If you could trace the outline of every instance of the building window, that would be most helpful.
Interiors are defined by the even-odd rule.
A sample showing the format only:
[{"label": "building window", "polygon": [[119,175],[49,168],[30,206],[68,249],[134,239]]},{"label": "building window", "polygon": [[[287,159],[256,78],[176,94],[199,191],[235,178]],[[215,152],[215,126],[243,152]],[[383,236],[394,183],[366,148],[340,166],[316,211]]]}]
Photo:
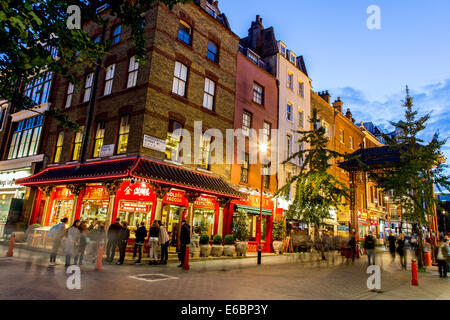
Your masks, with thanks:
[{"label": "building window", "polygon": [[249,49],[247,49],[247,57],[251,60],[256,64],[258,64],[260,57],[255,53]]},{"label": "building window", "polygon": [[7,104],[0,106],[0,131],[2,131],[4,126],[5,118],[6,120],[7,108]]},{"label": "building window", "polygon": [[290,53],[290,62],[295,65],[295,55],[292,53]]},{"label": "building window", "polygon": [[166,159],[178,162],[179,160],[179,151],[181,139],[181,132],[176,131],[183,128],[182,124],[176,121],[172,120],[170,120],[169,125],[169,131],[167,135],[166,144]]},{"label": "building window", "polygon": [[286,46],[284,46],[284,45],[280,43],[280,51],[283,56],[286,56]]},{"label": "building window", "polygon": [[133,87],[136,85],[137,79],[138,70],[139,66],[139,62],[136,60],[136,56],[132,56],[129,61],[128,72],[127,88]]},{"label": "building window", "polygon": [[290,121],[293,121],[292,106],[290,103],[288,103],[286,109],[286,119]]},{"label": "building window", "polygon": [[130,117],[128,113],[125,115],[121,116],[120,120],[119,129],[119,133],[117,149],[117,154],[123,154],[127,152],[128,138],[129,137],[130,125],[129,121]]},{"label": "building window", "polygon": [[116,44],[120,42],[121,26],[122,25],[118,25],[113,28],[113,29],[111,37],[111,43],[112,45]]},{"label": "building window", "polygon": [[49,72],[45,72],[35,77],[25,86],[24,95],[31,99],[36,105],[44,104],[49,101],[49,96],[51,84],[53,77],[53,73]]},{"label": "building window", "polygon": [[57,134],[57,139],[53,163],[59,163],[61,159],[61,156],[64,143],[64,131],[59,131],[58,136]]},{"label": "building window", "polygon": [[327,121],[322,120],[321,119],[320,124],[325,130],[325,137],[330,138],[330,126]]},{"label": "building window", "polygon": [[343,145],[345,143],[344,136],[344,130],[340,129],[339,129],[339,133],[340,141]]},{"label": "building window", "polygon": [[42,130],[43,116],[37,116],[20,121],[13,124],[12,136],[9,150],[8,155],[8,159],[13,159],[36,155],[38,150],[39,142]]},{"label": "building window", "polygon": [[93,158],[95,158],[99,157],[101,148],[103,146],[105,130],[105,121],[98,121],[97,124],[96,128],[94,141]]},{"label": "building window", "polygon": [[78,130],[75,134],[75,138],[74,139],[73,144],[72,161],[77,161],[80,159],[82,143],[84,134],[84,130],[85,128],[84,126],[80,126]]},{"label": "building window", "polygon": [[243,115],[242,123],[242,127],[243,135],[248,136],[250,136],[250,132],[252,120],[252,116],[250,113],[246,112],[244,112]]},{"label": "building window", "polygon": [[72,101],[74,89],[74,84],[69,82],[66,94],[66,99],[65,108],[69,108],[72,104]]},{"label": "building window", "polygon": [[298,113],[299,117],[299,126],[300,128],[304,128],[304,113],[303,111],[299,111]]},{"label": "building window", "polygon": [[305,94],[304,96],[304,82],[300,81],[299,82],[299,95],[304,98]]},{"label": "building window", "polygon": [[293,73],[289,72],[288,71],[287,80],[287,87],[291,89],[292,91],[293,89],[293,79],[294,77]]},{"label": "building window", "polygon": [[214,43],[210,41],[209,40],[208,47],[207,58],[217,63],[218,51],[218,46]]},{"label": "building window", "polygon": [[269,148],[271,141],[271,124],[265,121],[264,120],[263,130],[262,143],[266,144]]},{"label": "building window", "polygon": [[354,149],[353,137],[351,136],[349,136],[349,141],[350,149],[354,150],[352,149]]},{"label": "building window", "polygon": [[111,94],[112,90],[113,81],[114,77],[115,68],[115,64],[111,64],[113,65],[108,66],[106,70],[105,82],[104,89],[104,96]]},{"label": "building window", "polygon": [[201,146],[202,162],[201,167],[208,170],[210,169],[211,146],[212,137],[210,135],[204,134],[201,137]]},{"label": "building window", "polygon": [[182,20],[180,20],[178,35],[178,39],[185,43],[189,45],[191,45],[192,37],[192,29],[187,23]]},{"label": "building window", "polygon": [[181,96],[185,97],[186,91],[187,76],[188,70],[187,66],[177,61],[175,64],[174,75],[173,85],[172,92],[180,96]]},{"label": "building window", "polygon": [[203,107],[210,110],[213,110],[214,105],[215,91],[215,82],[207,78],[205,78],[204,98],[203,101]]},{"label": "building window", "polygon": [[264,164],[263,169],[263,184],[264,188],[269,189],[270,185],[270,163],[266,163],[268,164]]},{"label": "building window", "polygon": [[249,164],[249,155],[248,153],[244,153],[244,161],[241,167],[240,181],[243,183],[248,183]]},{"label": "building window", "polygon": [[287,157],[290,157],[292,153],[292,136],[288,134],[287,137]]},{"label": "building window", "polygon": [[264,88],[261,86],[255,83],[253,85],[253,101],[258,104],[263,105],[264,101]]},{"label": "building window", "polygon": [[83,102],[86,102],[90,100],[91,92],[92,90],[94,73],[89,73],[86,77],[85,85],[84,90],[84,95]]}]

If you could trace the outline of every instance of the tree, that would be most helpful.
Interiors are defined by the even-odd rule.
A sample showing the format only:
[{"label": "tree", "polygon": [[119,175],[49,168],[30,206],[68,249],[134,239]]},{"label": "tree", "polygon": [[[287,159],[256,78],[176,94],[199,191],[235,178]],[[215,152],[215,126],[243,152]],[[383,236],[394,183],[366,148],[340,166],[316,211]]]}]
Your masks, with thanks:
[{"label": "tree", "polygon": [[405,108],[404,120],[390,123],[397,129],[399,135],[394,137],[383,135],[386,142],[392,152],[397,152],[400,157],[400,163],[393,167],[371,170],[369,174],[385,192],[392,190],[396,204],[400,206],[402,213],[402,218],[417,224],[418,245],[417,256],[419,269],[424,269],[423,256],[424,247],[422,227],[428,225],[427,216],[434,216],[434,210],[437,200],[434,196],[434,188],[450,190],[450,178],[445,172],[448,167],[443,160],[441,149],[448,139],[440,140],[438,131],[434,134],[430,142],[426,143],[420,136],[426,128],[426,123],[431,118],[429,114],[417,118],[418,112],[413,109],[413,99],[410,95],[408,87],[406,87],[406,98],[402,106]]},{"label": "tree", "polygon": [[[87,67],[91,67],[108,52],[110,41],[95,43],[84,29],[68,29],[67,22],[69,16],[67,12],[70,5],[77,5],[80,9],[81,26],[88,21],[93,21],[101,25],[108,23],[98,14],[97,9],[104,4],[109,6],[110,14],[121,19],[122,24],[131,28],[133,34],[132,38],[136,48],[137,56],[144,64],[146,54],[144,32],[145,22],[142,16],[150,7],[155,0],[90,1],[84,0],[73,1],[55,0],[24,0],[20,1],[0,1],[0,99],[9,101],[16,111],[30,109],[36,105],[34,101],[23,94],[23,88],[29,79],[38,75],[41,71],[46,70],[60,75],[76,85],[80,84],[76,73]],[[53,109],[45,114],[56,118],[62,126],[74,130],[78,127],[57,109]],[[171,8],[174,4],[190,2],[192,0],[159,0]]]},{"label": "tree", "polygon": [[329,173],[329,169],[331,169],[333,160],[343,156],[334,150],[327,149],[329,141],[326,135],[325,127],[320,126],[317,109],[313,109],[310,121],[312,130],[308,131],[297,131],[300,136],[298,141],[299,145],[308,145],[309,149],[303,149],[293,154],[282,163],[285,164],[289,162],[293,159],[299,159],[301,164],[299,173],[291,178],[286,185],[282,187],[278,190],[277,195],[287,197],[291,191],[291,186],[295,186],[295,192],[290,206],[285,217],[289,219],[297,219],[314,226],[315,234],[317,237],[319,224],[322,224],[324,219],[330,218],[330,209],[338,210],[345,199],[349,199],[349,190],[345,184]]}]

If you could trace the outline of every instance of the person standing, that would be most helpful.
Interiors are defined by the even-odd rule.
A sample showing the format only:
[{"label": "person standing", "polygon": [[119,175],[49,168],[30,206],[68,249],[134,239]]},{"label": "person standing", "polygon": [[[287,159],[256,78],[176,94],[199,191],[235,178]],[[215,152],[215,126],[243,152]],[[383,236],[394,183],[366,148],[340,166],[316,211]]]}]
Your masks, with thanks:
[{"label": "person standing", "polygon": [[154,220],[151,227],[149,231],[149,237],[148,244],[150,252],[149,253],[150,259],[149,263],[150,265],[157,264],[158,257],[157,252],[157,248],[159,237],[160,228],[159,230],[158,220]]},{"label": "person standing", "polygon": [[71,257],[76,254],[81,234],[79,228],[80,224],[80,220],[75,220],[72,226],[69,228],[65,243],[65,254],[66,256],[65,267],[69,267],[70,265]]},{"label": "person standing", "polygon": [[119,261],[115,264],[123,264],[124,262],[126,251],[127,244],[130,236],[130,232],[128,228],[128,224],[125,220],[122,224],[121,231],[120,229],[118,241],[119,241],[119,250],[120,254]]},{"label": "person standing", "polygon": [[389,233],[388,242],[389,249],[392,259],[391,264],[395,262],[396,243],[396,238],[391,232]]},{"label": "person standing", "polygon": [[165,225],[166,224],[160,223],[160,229],[159,238],[161,246],[161,253],[160,264],[167,264],[168,256],[168,248],[170,240],[170,238]]},{"label": "person standing", "polygon": [[80,239],[78,248],[77,252],[75,256],[74,264],[77,265],[82,265],[85,251],[86,247],[89,242],[88,233],[89,231],[86,222],[82,222],[79,227],[80,233]]},{"label": "person standing", "polygon": [[348,243],[349,248],[351,253],[352,261],[352,263],[354,263],[356,255],[356,240],[354,235],[352,235]]},{"label": "person standing", "polygon": [[107,233],[108,240],[107,249],[107,257],[106,261],[111,263],[114,259],[116,247],[118,246],[119,242],[119,234],[122,228],[120,224],[120,218],[116,219],[115,223],[110,226]]},{"label": "person standing", "polygon": [[367,252],[368,258],[368,262],[369,266],[371,265],[375,265],[375,241],[372,235],[372,234],[373,233],[369,234],[365,237],[364,247]]},{"label": "person standing", "polygon": [[400,257],[402,270],[403,269],[405,270],[407,269],[406,260],[407,260],[406,253],[405,242],[404,238],[404,234],[400,234],[400,235],[397,241],[397,246],[396,250]]},{"label": "person standing", "polygon": [[50,257],[50,265],[53,266],[56,264],[56,257],[58,253],[62,241],[66,233],[65,226],[65,225],[68,221],[68,217],[64,217],[66,218],[61,219],[61,222],[50,229],[48,235],[49,236],[53,237],[53,242],[52,251]]},{"label": "person standing", "polygon": [[447,272],[449,256],[450,255],[447,244],[447,239],[444,239],[444,237],[440,237],[440,240],[438,244],[434,249],[434,254],[436,262],[437,260],[439,270],[439,274],[440,278],[447,278]]},{"label": "person standing", "polygon": [[142,221],[139,228],[135,231],[135,236],[136,236],[134,248],[133,253],[133,259],[136,258],[137,252],[138,250],[138,259],[135,263],[135,264],[139,264],[141,263],[142,253],[142,248],[145,241],[145,239],[147,235],[147,231],[145,227],[145,223]]},{"label": "person standing", "polygon": [[190,227],[186,222],[186,220],[182,220],[182,223],[180,235],[180,242],[181,246],[180,247],[179,257],[181,264],[177,267],[183,267],[185,258],[186,250],[186,246],[190,244]]}]

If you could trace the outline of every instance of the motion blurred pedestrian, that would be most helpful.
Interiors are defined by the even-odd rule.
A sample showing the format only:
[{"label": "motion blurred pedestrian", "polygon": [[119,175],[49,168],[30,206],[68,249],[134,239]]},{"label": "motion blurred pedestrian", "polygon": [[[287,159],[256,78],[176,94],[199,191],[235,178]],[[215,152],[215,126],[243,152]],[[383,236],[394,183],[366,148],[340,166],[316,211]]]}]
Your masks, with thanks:
[{"label": "motion blurred pedestrian", "polygon": [[56,257],[57,255],[63,239],[66,234],[65,225],[68,221],[68,217],[64,217],[59,224],[55,225],[49,230],[48,235],[49,236],[53,238],[53,242],[52,251],[50,257],[50,265],[53,266],[56,264]]},{"label": "motion blurred pedestrian", "polygon": [[118,246],[119,242],[119,234],[122,227],[120,224],[120,218],[116,219],[115,223],[110,226],[107,233],[108,238],[107,251],[107,257],[106,261],[111,263],[114,259],[116,248]]},{"label": "motion blurred pedestrian", "polygon": [[84,257],[84,255],[86,247],[89,243],[88,232],[89,232],[88,227],[86,222],[82,222],[79,227],[80,233],[80,239],[76,254],[74,260],[74,264],[77,265],[82,265]]},{"label": "motion blurred pedestrian", "polygon": [[348,243],[349,248],[351,253],[352,263],[354,263],[356,256],[357,253],[356,248],[357,250],[356,244],[356,240],[354,235],[352,235]]},{"label": "motion blurred pedestrian", "polygon": [[65,254],[66,256],[65,267],[70,267],[71,257],[76,254],[80,239],[80,235],[81,235],[79,228],[80,224],[80,220],[75,220],[73,224],[69,229],[67,233],[67,235],[65,243]]},{"label": "motion blurred pedestrian", "polygon": [[130,236],[130,232],[128,228],[128,224],[125,220],[122,224],[121,231],[120,229],[118,241],[119,241],[119,250],[120,254],[119,261],[116,263],[122,265],[124,262],[126,251],[127,244]]},{"label": "motion blurred pedestrian", "polygon": [[161,253],[160,264],[167,264],[168,258],[168,248],[170,240],[170,238],[165,224],[161,223],[160,224],[160,228],[159,239],[161,247]]},{"label": "motion blurred pedestrian", "polygon": [[376,254],[375,249],[375,241],[371,231],[371,233],[367,235],[366,235],[364,243],[364,248],[367,252],[368,258],[368,265],[375,265],[375,258]]},{"label": "motion blurred pedestrian", "polygon": [[186,250],[186,246],[190,244],[190,229],[191,227],[187,224],[186,220],[182,220],[182,225],[180,235],[180,243],[181,243],[179,255],[180,265],[177,267],[183,267],[185,258]]},{"label": "motion blurred pedestrian", "polygon": [[151,227],[150,226],[149,235],[148,246],[150,251],[149,254],[150,259],[149,264],[152,265],[156,265],[157,264],[158,256],[157,249],[159,238],[160,228],[157,220],[154,220]]},{"label": "motion blurred pedestrian", "polygon": [[142,253],[142,248],[144,244],[146,236],[147,236],[147,231],[145,227],[145,223],[142,221],[139,227],[135,232],[135,236],[136,236],[134,248],[133,253],[133,259],[135,259],[138,251],[138,259],[135,263],[135,264],[139,264],[141,263]]},{"label": "motion blurred pedestrian", "polygon": [[389,235],[388,240],[389,253],[390,252],[392,258],[391,263],[391,264],[395,262],[396,246],[396,237],[390,231]]},{"label": "motion blurred pedestrian", "polygon": [[396,247],[396,252],[399,254],[401,263],[401,268],[405,270],[407,269],[407,263],[406,265],[407,258],[407,254],[405,246],[404,233],[400,234],[398,240],[397,238]]},{"label": "motion blurred pedestrian", "polygon": [[439,270],[439,274],[440,278],[447,278],[447,274],[448,262],[450,253],[448,249],[447,243],[447,239],[444,239],[444,237],[441,237],[437,246],[435,247],[434,252],[435,260],[437,261]]}]

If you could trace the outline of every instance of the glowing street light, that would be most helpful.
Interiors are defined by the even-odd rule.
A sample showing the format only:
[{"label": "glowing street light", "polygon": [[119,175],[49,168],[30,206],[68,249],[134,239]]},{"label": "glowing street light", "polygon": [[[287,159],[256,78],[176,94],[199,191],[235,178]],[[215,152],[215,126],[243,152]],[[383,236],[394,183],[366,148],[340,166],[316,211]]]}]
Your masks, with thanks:
[{"label": "glowing street light", "polygon": [[[260,199],[260,206],[259,225],[258,246],[258,250],[257,265],[261,264],[262,252],[261,238],[262,230],[262,213],[263,193],[263,181],[264,175],[262,171],[261,174],[261,178]],[[260,154],[262,158],[261,164],[264,165],[264,157],[266,154],[268,149],[268,145],[265,143],[261,143],[260,142],[259,147]]]}]

